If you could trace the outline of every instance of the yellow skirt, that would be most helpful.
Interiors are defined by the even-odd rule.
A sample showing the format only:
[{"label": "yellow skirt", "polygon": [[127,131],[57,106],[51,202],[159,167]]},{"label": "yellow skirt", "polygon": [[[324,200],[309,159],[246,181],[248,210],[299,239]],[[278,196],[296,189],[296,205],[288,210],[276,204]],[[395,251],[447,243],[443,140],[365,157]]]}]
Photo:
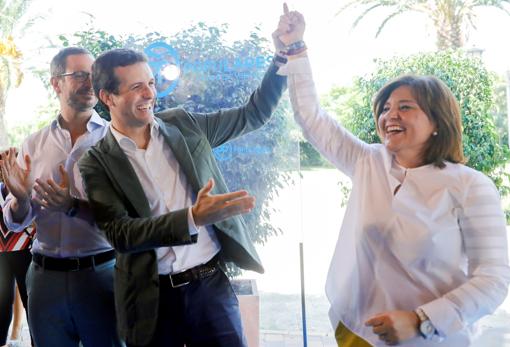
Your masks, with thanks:
[{"label": "yellow skirt", "polygon": [[361,338],[352,332],[340,322],[337,327],[335,332],[335,336],[337,343],[339,347],[371,347],[371,345]]}]

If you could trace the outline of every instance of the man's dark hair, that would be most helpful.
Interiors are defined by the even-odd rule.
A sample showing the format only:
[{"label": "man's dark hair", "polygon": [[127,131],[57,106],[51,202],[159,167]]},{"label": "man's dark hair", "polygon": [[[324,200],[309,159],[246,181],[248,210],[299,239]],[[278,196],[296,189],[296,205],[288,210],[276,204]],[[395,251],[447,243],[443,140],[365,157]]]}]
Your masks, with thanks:
[{"label": "man's dark hair", "polygon": [[66,72],[66,61],[68,56],[73,55],[80,55],[84,54],[93,56],[89,51],[83,48],[77,47],[68,47],[61,50],[55,55],[51,61],[50,66],[50,73],[52,77],[57,76]]},{"label": "man's dark hair", "polygon": [[114,70],[117,67],[123,67],[135,64],[141,62],[147,62],[147,57],[142,53],[129,49],[115,49],[103,53],[96,59],[92,67],[92,83],[95,94],[99,99],[99,91],[102,89],[110,93],[117,94],[120,82],[115,75]]}]

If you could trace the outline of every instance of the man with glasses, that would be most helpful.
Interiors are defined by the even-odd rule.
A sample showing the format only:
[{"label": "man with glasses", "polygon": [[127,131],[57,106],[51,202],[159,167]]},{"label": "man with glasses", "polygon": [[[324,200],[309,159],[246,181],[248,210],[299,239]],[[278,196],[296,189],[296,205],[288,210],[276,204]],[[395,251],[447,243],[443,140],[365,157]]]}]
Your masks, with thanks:
[{"label": "man with glasses", "polygon": [[27,283],[29,298],[29,323],[36,347],[61,346],[70,347],[79,345],[80,341],[84,347],[101,347],[122,346],[116,331],[116,324],[113,294],[113,280],[114,252],[102,233],[96,226],[89,209],[78,168],[76,163],[85,152],[105,135],[108,128],[108,122],[102,119],[93,109],[97,101],[92,88],[90,76],[93,58],[86,49],[72,47],[61,50],[51,61],[51,84],[59,99],[60,113],[50,125],[31,135],[24,142],[16,159],[14,148],[2,156],[1,169],[10,192],[4,207],[4,219],[9,228],[20,232],[34,220],[37,225],[37,233],[33,246],[33,259],[27,275]]}]

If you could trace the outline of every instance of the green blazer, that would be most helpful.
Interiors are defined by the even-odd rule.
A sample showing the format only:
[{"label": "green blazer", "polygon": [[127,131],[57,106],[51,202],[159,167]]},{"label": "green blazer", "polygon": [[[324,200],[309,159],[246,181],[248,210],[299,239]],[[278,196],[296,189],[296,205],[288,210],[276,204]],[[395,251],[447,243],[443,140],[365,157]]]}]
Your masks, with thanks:
[{"label": "green blazer", "polygon": [[[149,205],[141,185],[128,159],[109,130],[104,138],[89,150],[78,163],[90,204],[97,223],[117,252],[114,279],[115,299],[119,333],[128,344],[143,345],[149,343],[154,333],[158,314],[159,281],[155,248],[195,243],[197,238],[189,236],[187,220],[188,207],[156,217],[151,217]],[[211,149],[232,139],[261,127],[268,121],[286,87],[286,77],[276,75],[277,67],[271,64],[260,85],[244,106],[207,114],[193,114],[181,109],[169,109],[157,114],[156,118],[166,142],[171,148],[195,194],[212,177],[215,181],[214,194],[220,194],[228,191]],[[245,222],[240,215],[212,225],[221,246],[220,257],[222,261],[230,261],[242,268],[263,273],[263,268],[249,235]]]}]

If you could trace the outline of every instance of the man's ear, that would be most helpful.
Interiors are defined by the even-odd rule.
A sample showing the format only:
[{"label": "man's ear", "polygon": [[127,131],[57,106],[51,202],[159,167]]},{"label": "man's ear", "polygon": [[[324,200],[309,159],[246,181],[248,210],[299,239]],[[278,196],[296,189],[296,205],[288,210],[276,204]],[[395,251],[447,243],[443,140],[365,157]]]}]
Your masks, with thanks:
[{"label": "man's ear", "polygon": [[109,92],[103,89],[100,89],[99,94],[99,99],[109,108],[111,108],[112,105],[114,105],[112,98],[112,93]]},{"label": "man's ear", "polygon": [[61,89],[59,83],[60,78],[54,76],[50,78],[50,83],[53,89],[56,93],[58,96],[61,92]]}]

